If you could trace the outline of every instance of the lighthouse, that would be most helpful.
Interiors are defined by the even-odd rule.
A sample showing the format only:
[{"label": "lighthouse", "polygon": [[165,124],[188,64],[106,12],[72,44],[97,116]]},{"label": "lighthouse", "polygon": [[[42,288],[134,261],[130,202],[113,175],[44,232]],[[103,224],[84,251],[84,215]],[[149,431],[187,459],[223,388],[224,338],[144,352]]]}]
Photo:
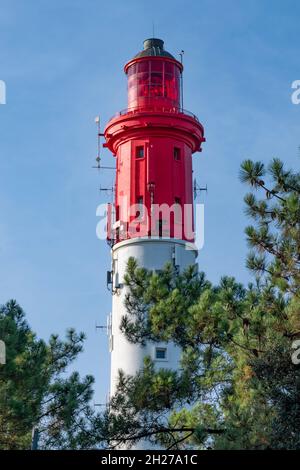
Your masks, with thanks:
[{"label": "lighthouse", "polygon": [[183,64],[166,50],[162,39],[152,38],[144,41],[144,49],[127,62],[124,68],[128,84],[128,105],[126,109],[119,112],[108,122],[104,130],[105,146],[111,151],[116,161],[116,169],[114,202],[108,205],[107,230],[107,238],[111,248],[112,268],[108,275],[108,279],[112,292],[112,312],[109,322],[111,362],[111,373],[110,394],[113,395],[116,389],[119,369],[133,376],[142,367],[145,356],[150,356],[158,368],[178,369],[180,352],[173,343],[148,343],[144,346],[130,343],[120,330],[120,324],[123,316],[127,313],[124,304],[127,289],[123,282],[129,257],[136,258],[139,266],[155,272],[161,271],[167,262],[171,263],[180,271],[195,263],[197,251],[195,244],[193,198],[192,154],[201,151],[201,144],[205,141],[203,127],[195,115],[183,109],[182,102],[182,82]]}]

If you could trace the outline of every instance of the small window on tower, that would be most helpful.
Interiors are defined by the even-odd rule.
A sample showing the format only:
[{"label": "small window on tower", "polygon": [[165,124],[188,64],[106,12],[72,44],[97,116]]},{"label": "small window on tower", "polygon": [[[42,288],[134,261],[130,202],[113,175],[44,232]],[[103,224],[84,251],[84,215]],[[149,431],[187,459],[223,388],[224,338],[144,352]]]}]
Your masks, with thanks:
[{"label": "small window on tower", "polygon": [[167,348],[160,347],[156,347],[158,348],[155,348],[155,359],[158,360],[167,360]]},{"label": "small window on tower", "polygon": [[175,197],[175,204],[174,217],[175,223],[179,224],[182,223],[182,214],[181,203],[181,199],[179,197]]},{"label": "small window on tower", "polygon": [[142,146],[137,146],[136,149],[136,158],[143,158],[144,156],[144,147]]},{"label": "small window on tower", "polygon": [[138,207],[137,216],[140,220],[141,219],[143,218],[143,210],[144,206],[143,201],[143,196],[139,196],[137,199],[137,203]]},{"label": "small window on tower", "polygon": [[160,218],[158,222],[158,228],[159,234],[159,238],[162,238],[163,236],[163,222],[161,218]]},{"label": "small window on tower", "polygon": [[116,209],[115,211],[116,217],[116,221],[118,221],[120,217],[120,209],[119,205],[116,205]]},{"label": "small window on tower", "polygon": [[174,147],[174,160],[179,161],[181,160],[181,149],[177,147]]}]

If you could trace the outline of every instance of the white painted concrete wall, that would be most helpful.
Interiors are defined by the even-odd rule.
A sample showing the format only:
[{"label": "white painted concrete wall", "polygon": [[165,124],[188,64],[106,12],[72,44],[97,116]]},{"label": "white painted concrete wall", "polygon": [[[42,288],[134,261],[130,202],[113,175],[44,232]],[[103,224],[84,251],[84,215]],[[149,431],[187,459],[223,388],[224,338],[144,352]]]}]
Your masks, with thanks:
[{"label": "white painted concrete wall", "polygon": [[134,375],[143,365],[143,360],[145,356],[150,356],[155,360],[155,348],[160,347],[167,347],[167,355],[166,360],[156,360],[157,367],[177,369],[180,357],[180,350],[171,343],[148,343],[145,347],[135,344],[130,344],[120,330],[120,326],[121,318],[127,313],[124,304],[126,289],[122,284],[124,280],[128,258],[133,257],[137,259],[139,266],[152,270],[158,270],[163,268],[166,262],[173,262],[178,266],[180,271],[184,270],[187,266],[195,264],[195,260],[197,256],[197,251],[194,245],[181,240],[157,238],[137,238],[117,243],[112,250],[113,278],[113,289],[117,291],[113,296],[112,314],[111,323],[111,336],[110,340],[111,348],[111,383],[110,394],[114,394],[118,377],[118,370],[121,369],[127,374]]}]

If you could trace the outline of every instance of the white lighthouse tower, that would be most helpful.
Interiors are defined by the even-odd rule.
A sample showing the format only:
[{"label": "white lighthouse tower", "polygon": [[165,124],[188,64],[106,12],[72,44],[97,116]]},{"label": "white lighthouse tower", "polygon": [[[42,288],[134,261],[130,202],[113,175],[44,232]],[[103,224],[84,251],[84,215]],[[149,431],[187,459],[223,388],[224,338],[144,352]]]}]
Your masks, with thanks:
[{"label": "white lighthouse tower", "polygon": [[120,330],[121,319],[126,313],[124,302],[126,291],[124,284],[124,276],[128,259],[134,256],[139,266],[154,271],[161,270],[167,262],[172,262],[180,271],[196,262],[197,252],[194,241],[192,165],[192,154],[201,150],[201,144],[204,140],[204,130],[196,116],[182,109],[181,101],[183,65],[164,49],[164,41],[153,38],[144,41],[144,49],[125,65],[124,69],[128,79],[128,108],[120,112],[108,122],[104,132],[106,141],[104,145],[110,149],[116,159],[115,202],[109,207],[108,228],[108,236],[111,246],[112,263],[111,282],[113,295],[110,325],[111,375],[111,396],[115,392],[119,369],[133,376],[143,365],[144,356],[151,356],[158,366],[177,369],[179,358],[179,350],[171,343],[147,343],[145,347],[129,343]]}]

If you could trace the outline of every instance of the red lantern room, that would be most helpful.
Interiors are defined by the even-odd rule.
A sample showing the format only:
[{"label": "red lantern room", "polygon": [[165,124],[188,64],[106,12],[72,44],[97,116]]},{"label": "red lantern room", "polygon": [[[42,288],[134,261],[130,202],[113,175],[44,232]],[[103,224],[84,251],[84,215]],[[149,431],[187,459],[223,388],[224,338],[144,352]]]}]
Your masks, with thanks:
[{"label": "red lantern room", "polygon": [[192,170],[192,154],[201,150],[201,145],[204,140],[204,129],[196,116],[182,109],[180,100],[183,65],[164,49],[164,42],[160,39],[151,38],[144,41],[144,49],[125,65],[124,69],[128,79],[128,108],[120,112],[108,122],[104,132],[106,141],[104,145],[110,149],[117,160],[116,167],[115,204],[109,208],[108,240],[113,244],[123,240],[138,237],[150,237],[173,238],[190,241],[194,241]]},{"label": "red lantern room", "polygon": [[136,55],[131,61],[126,64],[125,71],[128,77],[128,108],[167,109],[176,109],[180,108],[180,91],[181,75],[183,67],[181,63],[175,60],[173,56],[164,50],[164,42],[159,39],[148,39],[144,41],[144,50]]}]

